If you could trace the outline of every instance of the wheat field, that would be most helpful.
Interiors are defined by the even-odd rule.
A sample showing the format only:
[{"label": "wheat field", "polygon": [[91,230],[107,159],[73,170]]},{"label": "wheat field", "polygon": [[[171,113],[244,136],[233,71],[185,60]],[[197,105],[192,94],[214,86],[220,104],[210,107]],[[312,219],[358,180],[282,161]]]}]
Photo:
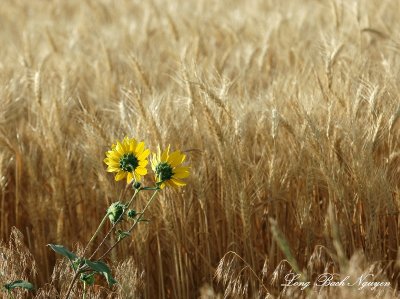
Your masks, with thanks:
[{"label": "wheat field", "polygon": [[[72,275],[65,262],[45,245],[50,243],[61,244],[78,252],[93,233],[111,202],[128,198],[133,191],[124,183],[116,182],[103,163],[105,153],[114,141],[129,135],[144,141],[152,149],[170,144],[186,153],[191,172],[184,189],[163,191],[146,215],[150,222],[140,225],[132,237],[108,257],[119,285],[109,289],[100,278],[89,291],[90,298],[378,298],[375,290],[350,288],[326,288],[320,292],[281,287],[284,276],[292,270],[313,278],[326,271],[355,276],[372,272],[378,280],[390,281],[391,287],[380,289],[379,298],[395,298],[400,280],[399,236],[400,182],[400,40],[399,1],[383,0],[250,0],[190,1],[84,0],[1,0],[0,5],[0,236],[0,284],[17,279],[28,279],[38,288],[32,296],[21,290],[15,292],[17,298],[62,298]],[[82,298],[82,289],[78,286],[72,298]],[[144,196],[136,205],[140,208],[146,203]],[[150,174],[144,182],[153,180]]]}]

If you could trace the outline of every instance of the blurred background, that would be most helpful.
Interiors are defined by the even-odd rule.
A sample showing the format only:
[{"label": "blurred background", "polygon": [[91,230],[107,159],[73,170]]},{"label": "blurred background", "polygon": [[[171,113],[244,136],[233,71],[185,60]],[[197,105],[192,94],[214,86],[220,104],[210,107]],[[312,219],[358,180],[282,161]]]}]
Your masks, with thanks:
[{"label": "blurred background", "polygon": [[[100,278],[91,293],[98,298],[223,298],[255,298],[282,294],[293,298],[305,293],[282,293],[281,280],[295,266],[311,278],[324,271],[364,273],[368,269],[391,281],[393,289],[397,287],[398,277],[400,157],[399,134],[399,56],[400,50],[399,1],[327,1],[305,0],[196,1],[60,0],[49,1],[1,0],[0,7],[0,235],[3,240],[0,280],[25,278],[44,288],[37,293],[47,299],[63,294],[71,275],[46,244],[62,244],[72,250],[87,243],[111,202],[129,199],[133,191],[105,171],[104,154],[115,140],[128,136],[143,140],[154,151],[158,144],[185,151],[193,171],[185,189],[163,191],[146,216],[150,221],[139,226],[132,237],[118,248],[109,259],[120,285],[109,291]],[[367,293],[340,289],[336,296],[367,298]],[[146,204],[147,194],[135,204],[138,210]],[[150,174],[144,181],[150,184],[153,178]]]}]

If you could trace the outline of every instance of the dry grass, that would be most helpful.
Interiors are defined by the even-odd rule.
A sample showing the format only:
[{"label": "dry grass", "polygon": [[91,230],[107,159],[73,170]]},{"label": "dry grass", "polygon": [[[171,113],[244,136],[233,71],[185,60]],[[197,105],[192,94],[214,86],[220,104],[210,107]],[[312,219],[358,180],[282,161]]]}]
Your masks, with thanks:
[{"label": "dry grass", "polygon": [[[144,140],[154,149],[158,143],[187,151],[193,170],[188,187],[179,192],[166,191],[149,211],[150,224],[141,226],[132,240],[118,249],[112,257],[122,287],[109,293],[99,287],[93,296],[118,296],[122,298],[208,298],[264,296],[265,287],[275,297],[281,292],[280,285],[269,276],[278,277],[290,269],[284,260],[296,261],[300,270],[309,274],[331,266],[342,273],[360,273],[375,264],[397,289],[398,273],[400,177],[400,105],[399,96],[400,60],[399,2],[387,0],[333,1],[297,0],[203,1],[53,0],[49,1],[1,0],[0,5],[0,163],[0,237],[8,241],[13,225],[22,232],[28,251],[23,254],[36,261],[37,275],[29,278],[39,286],[54,281],[36,294],[53,298],[62,289],[68,273],[63,274],[54,254],[45,244],[61,243],[71,248],[88,240],[111,202],[130,195],[105,170],[102,160],[107,147],[116,139],[128,135]],[[335,296],[364,298],[368,295],[342,289]],[[25,270],[28,264],[13,261],[14,266]],[[220,282],[213,277],[218,267]],[[10,270],[12,277],[24,274]]]}]

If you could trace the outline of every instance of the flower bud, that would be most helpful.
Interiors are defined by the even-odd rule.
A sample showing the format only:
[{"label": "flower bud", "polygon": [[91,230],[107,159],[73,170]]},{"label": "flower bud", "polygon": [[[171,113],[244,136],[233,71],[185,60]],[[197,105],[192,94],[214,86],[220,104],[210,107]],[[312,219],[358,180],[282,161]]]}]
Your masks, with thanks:
[{"label": "flower bud", "polygon": [[141,183],[140,182],[136,182],[133,184],[133,188],[136,189],[140,189],[141,185]]},{"label": "flower bud", "polygon": [[134,210],[130,210],[127,212],[127,216],[132,219],[134,219],[136,217],[137,213],[138,212]]},{"label": "flower bud", "polygon": [[123,217],[122,216],[125,210],[125,205],[119,202],[114,202],[116,203],[111,204],[107,211],[110,221],[114,224],[122,220]]}]

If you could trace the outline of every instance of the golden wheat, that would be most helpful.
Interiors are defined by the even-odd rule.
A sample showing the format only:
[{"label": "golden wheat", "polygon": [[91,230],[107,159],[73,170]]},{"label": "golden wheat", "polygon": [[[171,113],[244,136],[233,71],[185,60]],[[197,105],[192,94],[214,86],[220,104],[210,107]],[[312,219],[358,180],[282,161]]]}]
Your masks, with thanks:
[{"label": "golden wheat", "polygon": [[[319,293],[281,288],[284,274],[294,269],[312,278],[326,270],[356,276],[369,271],[391,281],[391,287],[380,294],[383,298],[395,297],[399,282],[400,126],[399,76],[400,60],[399,2],[387,0],[332,1],[298,0],[201,1],[55,0],[46,1],[2,0],[0,4],[0,162],[0,237],[7,242],[1,245],[1,253],[10,254],[12,260],[0,258],[1,282],[5,282],[4,271],[9,279],[28,279],[38,286],[36,298],[54,298],[64,293],[72,274],[64,269],[46,243],[62,243],[76,249],[90,238],[111,202],[129,197],[129,192],[107,175],[102,161],[108,144],[129,134],[143,140],[153,149],[159,144],[183,149],[188,156],[193,171],[185,190],[164,192],[149,210],[149,223],[140,227],[130,242],[121,245],[110,258],[120,285],[108,291],[101,280],[90,292],[91,298],[257,298],[281,296],[285,298],[366,298],[377,294],[341,288]],[[18,247],[12,255],[13,242],[23,237],[26,247]],[[26,295],[17,291],[18,299]]]}]

